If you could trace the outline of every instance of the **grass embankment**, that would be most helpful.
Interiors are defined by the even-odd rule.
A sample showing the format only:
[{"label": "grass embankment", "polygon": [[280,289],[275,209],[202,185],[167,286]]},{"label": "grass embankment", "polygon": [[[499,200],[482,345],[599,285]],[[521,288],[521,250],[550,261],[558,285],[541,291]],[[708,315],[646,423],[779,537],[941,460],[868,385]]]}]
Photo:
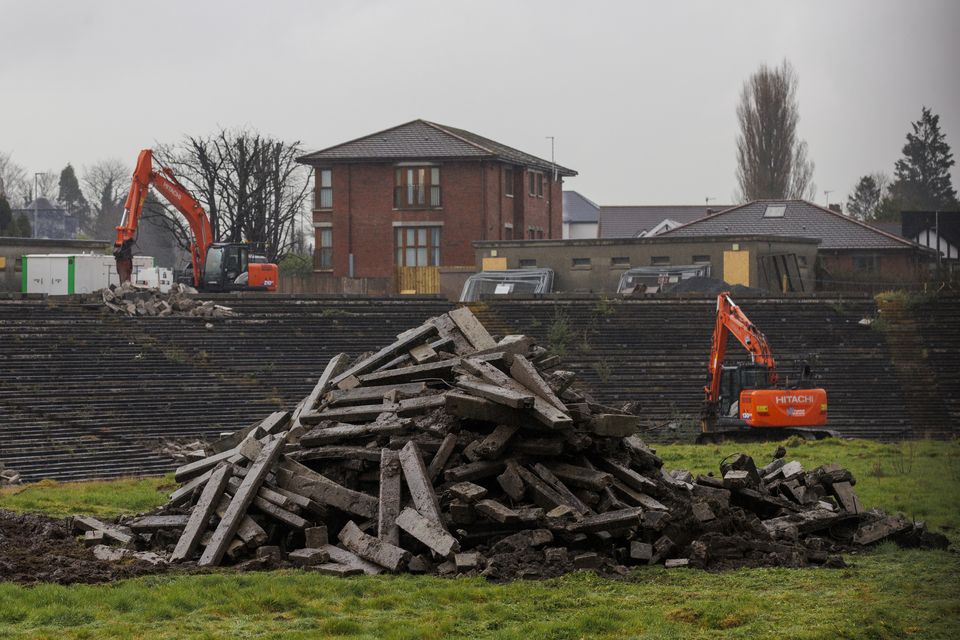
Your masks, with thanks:
[{"label": "grass embankment", "polygon": [[[960,560],[955,553],[901,550],[886,544],[873,553],[848,557],[849,569],[752,569],[721,573],[643,568],[624,581],[602,579],[590,574],[575,574],[556,580],[495,585],[479,579],[386,576],[339,579],[300,572],[147,577],[108,585],[62,587],[49,584],[26,588],[0,582],[0,637],[140,637],[163,638],[203,637],[496,638],[853,638],[960,638]],[[921,442],[910,445],[885,445],[855,441],[827,441],[792,445],[788,455],[808,468],[834,460],[853,470],[858,479],[857,490],[864,504],[925,518],[934,528],[946,528],[955,544],[960,523],[960,443]],[[148,496],[169,479],[107,483],[94,491],[56,484],[0,495],[0,508],[45,508],[59,514],[81,511],[106,515],[119,511],[140,511],[163,500],[165,494]],[[775,445],[660,446],[659,451],[669,468],[685,467],[696,474],[714,470],[725,455],[743,449],[765,463]]]},{"label": "grass embankment", "polygon": [[139,513],[149,511],[165,503],[169,493],[177,486],[170,475],[165,477],[131,478],[107,481],[61,482],[45,480],[36,483],[0,489],[0,508],[24,512],[41,512],[54,517],[63,517],[76,514],[82,514],[102,518],[112,518],[121,514]]}]

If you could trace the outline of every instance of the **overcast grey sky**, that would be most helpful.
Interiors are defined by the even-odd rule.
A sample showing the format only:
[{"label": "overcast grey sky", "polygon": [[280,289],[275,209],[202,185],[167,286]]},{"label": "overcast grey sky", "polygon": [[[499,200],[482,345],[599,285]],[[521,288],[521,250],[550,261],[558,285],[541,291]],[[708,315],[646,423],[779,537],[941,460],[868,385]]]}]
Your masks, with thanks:
[{"label": "overcast grey sky", "polygon": [[[259,1],[69,2],[0,0],[0,147],[30,171],[59,170],[69,161],[78,167],[110,157],[132,164],[140,148],[227,126],[248,125],[315,150],[420,117],[464,128],[549,159],[549,135],[557,137],[557,161],[580,172],[566,184],[602,204],[680,204],[730,200],[735,189],[735,107],[743,81],[761,64],[790,59],[799,74],[800,131],[816,164],[817,202],[830,188],[832,201],[844,199],[860,175],[875,171],[892,172],[910,125],[925,104],[938,113],[949,143],[960,158],[960,1],[779,1],[539,2],[427,2],[311,2]],[[960,171],[954,169],[954,186],[960,188]]]}]

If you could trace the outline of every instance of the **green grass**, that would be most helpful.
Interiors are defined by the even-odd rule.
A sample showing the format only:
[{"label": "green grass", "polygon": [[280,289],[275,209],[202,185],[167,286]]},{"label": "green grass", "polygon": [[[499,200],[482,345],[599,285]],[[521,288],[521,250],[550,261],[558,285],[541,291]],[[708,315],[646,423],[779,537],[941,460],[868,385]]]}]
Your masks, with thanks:
[{"label": "green grass", "polygon": [[171,476],[142,478],[127,478],[109,481],[59,482],[48,480],[30,484],[0,489],[0,508],[16,511],[41,512],[57,517],[81,514],[104,518],[111,518],[121,514],[146,512],[165,503],[170,492],[177,486]]},{"label": "green grass", "polygon": [[142,578],[109,585],[60,587],[51,584],[28,588],[0,583],[0,637],[113,638],[233,638],[237,637],[284,638],[516,638],[526,640],[545,638],[956,638],[960,630],[960,560],[948,552],[886,550],[853,560],[855,566],[842,570],[804,569],[754,569],[723,573],[653,568],[638,570],[626,581],[604,579],[585,572],[550,581],[491,584],[481,579],[445,579],[429,577],[387,576],[340,579],[292,571],[239,575],[231,573],[191,576]]},{"label": "green grass", "polygon": [[[644,567],[625,580],[611,580],[581,573],[550,581],[491,584],[480,579],[386,576],[337,579],[296,571],[244,574],[228,572],[200,575],[154,576],[104,585],[22,587],[0,581],[0,638],[231,638],[235,637],[344,638],[658,638],[960,638],[960,557],[954,552],[902,550],[888,544],[871,552],[847,557],[847,569],[748,569],[719,573]],[[929,442],[895,445],[836,440],[790,443],[788,457],[800,460],[807,469],[834,460],[854,471],[858,480],[856,488],[864,504],[917,515],[937,528],[947,527],[955,544],[960,519],[960,442]],[[96,483],[48,484],[0,495],[0,507],[70,513],[79,511],[107,516],[122,511],[141,511],[164,500],[170,484],[169,478]],[[686,468],[697,474],[717,469],[722,457],[742,449],[766,463],[776,444],[670,445],[657,447],[668,468]]]}]

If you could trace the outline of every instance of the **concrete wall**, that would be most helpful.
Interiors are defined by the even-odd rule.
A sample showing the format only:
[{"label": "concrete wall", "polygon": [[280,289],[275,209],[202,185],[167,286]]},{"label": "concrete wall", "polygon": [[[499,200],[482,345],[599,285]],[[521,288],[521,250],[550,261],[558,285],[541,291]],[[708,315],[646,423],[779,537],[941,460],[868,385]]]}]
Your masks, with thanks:
[{"label": "concrete wall", "polygon": [[800,263],[800,271],[806,291],[812,290],[819,240],[806,238],[786,238],[775,236],[725,236],[711,238],[674,238],[666,237],[551,241],[474,242],[477,269],[481,270],[482,259],[488,257],[506,257],[508,268],[537,267],[552,268],[555,273],[554,290],[560,292],[615,292],[621,275],[629,268],[663,264],[673,266],[709,262],[714,278],[724,279],[724,251],[748,252],[749,286],[762,286],[757,257],[784,254],[796,254]]},{"label": "concrete wall", "polygon": [[20,292],[22,283],[21,259],[23,255],[34,254],[65,253],[109,253],[113,241],[84,240],[60,240],[8,237],[0,237],[0,271],[0,292]]},{"label": "concrete wall", "polygon": [[928,275],[930,266],[935,260],[935,253],[908,249],[899,250],[860,250],[826,251],[820,253],[820,277],[823,289],[836,291],[849,290],[858,290],[862,287],[867,287],[867,291],[879,290],[915,283]]}]

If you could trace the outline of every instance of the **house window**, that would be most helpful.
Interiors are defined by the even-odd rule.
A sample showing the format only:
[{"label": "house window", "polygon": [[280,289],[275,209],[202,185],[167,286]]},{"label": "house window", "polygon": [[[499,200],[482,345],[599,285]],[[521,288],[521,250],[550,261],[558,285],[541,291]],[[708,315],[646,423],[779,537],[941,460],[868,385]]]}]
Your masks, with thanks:
[{"label": "house window", "polygon": [[317,186],[317,199],[315,208],[322,209],[328,209],[332,208],[332,169],[319,169],[316,174]]},{"label": "house window", "polygon": [[630,267],[630,258],[627,256],[620,256],[611,258],[611,267]]},{"label": "house window", "polygon": [[408,167],[397,167],[395,171],[395,183],[394,206],[399,209],[436,208],[441,207],[440,166],[410,166]]},{"label": "house window", "polygon": [[537,259],[519,259],[519,266],[522,268],[532,268],[537,266]]},{"label": "house window", "polygon": [[441,227],[395,227],[395,265],[401,267],[415,267],[440,266],[440,245]]},{"label": "house window", "polygon": [[508,197],[514,197],[514,171],[512,167],[506,167],[504,170],[504,194]]},{"label": "house window", "polygon": [[14,271],[18,273],[23,271],[22,270],[23,266],[22,257],[17,257],[15,258],[14,267]]},{"label": "house window", "polygon": [[864,256],[853,256],[852,260],[854,271],[861,273],[876,273],[879,269],[879,260],[878,256],[872,255],[868,255]]},{"label": "house window", "polygon": [[669,256],[651,256],[651,266],[667,266],[671,264],[671,260]]},{"label": "house window", "polygon": [[543,197],[544,189],[543,187],[544,177],[543,173],[538,171],[528,171],[528,192],[531,197]]},{"label": "house window", "polygon": [[332,269],[332,258],[333,254],[332,235],[332,228],[327,227],[317,229],[317,268],[320,270],[328,270]]},{"label": "house window", "polygon": [[572,265],[574,268],[581,267],[581,268],[586,267],[591,267],[591,258],[572,258]]},{"label": "house window", "polygon": [[506,226],[504,230],[504,239],[507,240],[513,240],[513,230],[512,226]]},{"label": "house window", "polygon": [[692,258],[693,264],[709,264],[711,261],[710,255],[704,254],[695,254]]}]

